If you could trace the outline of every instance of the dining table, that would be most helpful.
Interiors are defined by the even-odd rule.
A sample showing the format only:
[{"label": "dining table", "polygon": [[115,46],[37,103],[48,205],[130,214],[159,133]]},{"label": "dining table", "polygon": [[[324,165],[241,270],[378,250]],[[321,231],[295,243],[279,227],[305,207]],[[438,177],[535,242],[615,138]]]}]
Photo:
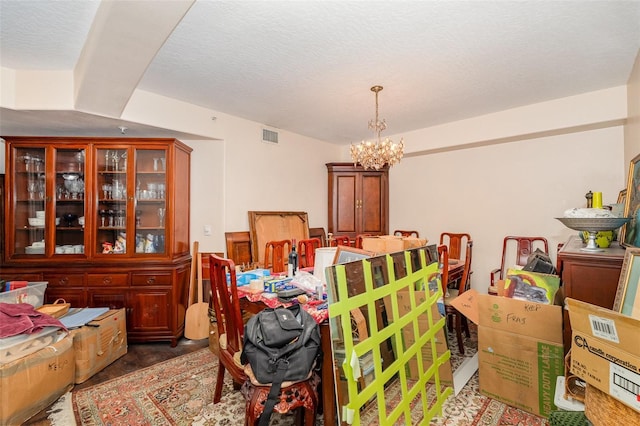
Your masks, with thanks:
[{"label": "dining table", "polygon": [[[321,391],[322,411],[325,425],[337,425],[336,395],[331,338],[328,317],[328,304],[325,302],[317,303],[310,299],[308,303],[299,303],[301,307],[307,311],[315,320],[319,324],[319,328],[321,340],[321,348],[323,352],[321,370]],[[255,314],[267,308],[273,308],[290,306],[293,302],[283,302],[276,297],[275,293],[259,292],[252,292],[248,286],[238,286],[238,292],[241,309],[247,312]]]},{"label": "dining table", "polygon": [[[449,258],[447,267],[448,271],[448,280],[450,287],[454,283],[462,278],[464,270],[465,262],[462,260]],[[457,284],[456,287],[457,289]]]},{"label": "dining table", "polygon": [[[328,303],[318,303],[311,298],[309,303],[299,303],[315,320],[319,325],[321,341],[322,356],[321,377],[322,382],[321,391],[322,411],[325,425],[338,425],[337,408],[337,392],[335,388],[335,372],[332,351],[332,344],[328,316]],[[251,290],[249,286],[237,286],[241,309],[252,314],[258,313],[266,308],[273,308],[290,306],[293,302],[284,302],[276,297],[275,293]],[[449,259],[448,266],[449,284],[461,279],[464,271],[464,262],[457,259]],[[310,268],[304,272],[311,272]]]}]

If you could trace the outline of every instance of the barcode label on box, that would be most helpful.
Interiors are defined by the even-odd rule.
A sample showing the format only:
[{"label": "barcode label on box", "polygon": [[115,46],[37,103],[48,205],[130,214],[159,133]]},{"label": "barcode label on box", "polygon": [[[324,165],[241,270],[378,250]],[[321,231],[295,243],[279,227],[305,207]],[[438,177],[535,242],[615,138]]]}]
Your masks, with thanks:
[{"label": "barcode label on box", "polygon": [[617,332],[614,321],[607,318],[604,318],[589,314],[589,319],[591,324],[591,328],[593,336],[607,340],[612,342],[619,343],[619,340]]},{"label": "barcode label on box", "polygon": [[612,362],[610,364],[609,389],[609,394],[615,398],[636,410],[640,412],[640,375],[630,370]]}]

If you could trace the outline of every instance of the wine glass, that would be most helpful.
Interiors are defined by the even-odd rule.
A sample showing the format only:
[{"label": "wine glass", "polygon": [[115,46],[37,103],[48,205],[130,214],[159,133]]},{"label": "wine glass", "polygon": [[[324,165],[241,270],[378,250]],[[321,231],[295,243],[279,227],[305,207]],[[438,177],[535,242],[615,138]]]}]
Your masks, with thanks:
[{"label": "wine glass", "polygon": [[116,211],[116,226],[119,227],[124,227],[124,223],[125,211],[120,209]]},{"label": "wine glass", "polygon": [[157,212],[159,219],[159,226],[163,227],[164,226],[165,218],[165,214],[166,210],[164,207],[160,207]]},{"label": "wine glass", "polygon": [[38,187],[38,185],[36,181],[34,180],[30,180],[28,181],[27,190],[29,194],[29,198],[30,200],[34,200],[35,198],[35,192],[37,191]]},{"label": "wine glass", "polygon": [[105,225],[105,221],[107,214],[107,210],[105,209],[101,209],[100,208],[99,213],[101,220],[101,227],[104,227]]},{"label": "wine glass", "polygon": [[104,199],[108,199],[110,198],[111,186],[110,184],[103,184],[102,187],[104,198]]},{"label": "wine glass", "polygon": [[41,180],[37,183],[38,199],[44,199],[45,188],[45,184],[44,180]]},{"label": "wine glass", "polygon": [[66,213],[63,215],[63,219],[67,222],[67,226],[70,227],[74,224],[73,223],[78,217],[77,215],[70,213]]},{"label": "wine glass", "polygon": [[119,169],[119,164],[120,156],[118,152],[116,151],[115,150],[112,154],[112,159],[114,166],[114,171],[118,171]]},{"label": "wine glass", "polygon": [[111,227],[115,226],[114,225],[114,221],[115,211],[111,209],[107,210],[107,215],[109,218],[109,222],[108,226]]}]

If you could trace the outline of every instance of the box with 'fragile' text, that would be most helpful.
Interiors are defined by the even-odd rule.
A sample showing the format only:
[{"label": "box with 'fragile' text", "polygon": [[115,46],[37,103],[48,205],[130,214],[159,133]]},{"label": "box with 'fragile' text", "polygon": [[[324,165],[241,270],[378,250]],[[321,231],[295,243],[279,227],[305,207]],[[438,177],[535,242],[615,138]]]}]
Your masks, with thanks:
[{"label": "box with 'fragile' text", "polygon": [[481,393],[510,405],[538,415],[546,417],[556,409],[554,401],[556,378],[564,374],[564,355],[562,333],[562,308],[558,306],[481,294],[474,290],[470,290],[454,300],[454,306],[471,320],[478,320],[479,383]]}]

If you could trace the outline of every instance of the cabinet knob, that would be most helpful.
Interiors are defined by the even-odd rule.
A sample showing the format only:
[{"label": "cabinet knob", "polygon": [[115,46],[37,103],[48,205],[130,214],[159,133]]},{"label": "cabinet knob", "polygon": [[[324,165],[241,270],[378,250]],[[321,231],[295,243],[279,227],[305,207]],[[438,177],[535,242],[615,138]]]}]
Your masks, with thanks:
[{"label": "cabinet knob", "polygon": [[111,276],[108,276],[103,278],[103,283],[106,284],[110,284],[114,281],[113,280]]},{"label": "cabinet knob", "polygon": [[69,280],[68,277],[63,277],[58,280],[58,283],[61,285],[67,285]]},{"label": "cabinet knob", "polygon": [[153,277],[149,277],[147,280],[147,284],[154,284],[156,280],[155,276]]}]

